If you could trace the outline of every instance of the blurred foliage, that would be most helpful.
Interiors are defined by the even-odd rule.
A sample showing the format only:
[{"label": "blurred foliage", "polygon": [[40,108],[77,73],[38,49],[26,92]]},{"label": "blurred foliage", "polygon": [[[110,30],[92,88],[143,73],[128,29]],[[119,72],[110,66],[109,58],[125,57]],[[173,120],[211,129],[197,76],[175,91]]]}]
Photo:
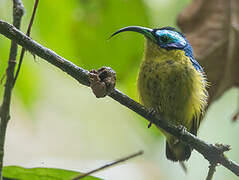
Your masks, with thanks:
[{"label": "blurred foliage", "polygon": [[176,20],[179,13],[185,6],[191,2],[191,0],[147,0],[149,1],[145,1],[145,2],[149,9],[150,15],[150,23],[152,27],[171,26],[176,27]]},{"label": "blurred foliage", "polygon": [[[29,180],[53,180],[57,179],[62,180],[68,180],[80,174],[79,172],[74,171],[70,171],[61,169],[49,168],[24,168],[17,166],[5,166],[3,169],[3,175],[4,179],[10,179]],[[83,179],[88,180],[100,180],[100,178],[96,178],[91,176],[88,176]]]},{"label": "blurred foliage", "polygon": [[[120,0],[116,1],[110,0],[75,0],[71,1],[61,1],[61,3],[52,4],[59,1],[40,1],[32,31],[32,38],[61,55],[80,66],[87,69],[96,69],[102,66],[111,66],[117,73],[118,84],[123,83],[123,90],[128,92],[130,96],[136,98],[136,78],[143,50],[143,38],[133,33],[128,33],[122,34],[107,42],[107,40],[111,34],[120,28],[130,25],[150,26],[150,23],[156,25],[174,25],[176,14],[189,0],[175,0],[158,2],[151,0],[147,1],[139,0]],[[40,75],[41,71],[37,66],[32,69],[32,56],[27,56],[24,61],[22,70],[19,77],[16,88],[17,95],[28,109],[41,91],[42,86]],[[0,35],[0,77],[2,77],[6,68],[10,44],[9,40]],[[0,18],[12,23],[12,2],[7,0],[0,0]],[[31,15],[34,2],[23,0],[26,11],[23,21],[21,30],[25,32]],[[2,98],[3,84],[0,87],[0,98]],[[168,11],[169,5],[172,10]]]}]

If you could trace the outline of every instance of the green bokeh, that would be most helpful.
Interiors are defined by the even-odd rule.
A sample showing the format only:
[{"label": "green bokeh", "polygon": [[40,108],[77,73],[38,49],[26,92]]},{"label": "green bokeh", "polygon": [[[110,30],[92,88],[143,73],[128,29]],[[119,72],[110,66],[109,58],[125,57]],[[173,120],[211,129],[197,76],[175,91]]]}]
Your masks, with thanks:
[{"label": "green bokeh", "polygon": [[[133,33],[129,33],[121,34],[108,41],[109,36],[118,29],[130,25],[138,25],[151,27],[160,26],[175,25],[176,15],[189,0],[180,1],[156,2],[152,0],[148,1],[138,0],[120,0],[116,1],[112,0],[74,0],[67,1],[41,1],[38,8],[31,34],[32,38],[43,45],[53,50],[62,56],[82,67],[88,69],[96,69],[102,66],[111,66],[117,73],[117,84],[132,97],[137,99],[136,88],[136,78],[139,66],[143,53],[143,37]],[[40,70],[32,67],[33,56],[25,56],[22,70],[19,77],[16,88],[18,98],[24,103],[29,110],[31,106],[37,99],[39,93],[39,96],[42,88]],[[10,41],[0,35],[0,77],[2,77],[6,68],[10,44]],[[0,15],[1,19],[11,22],[12,1],[4,0],[0,2]],[[22,26],[21,30],[25,32],[32,12],[34,2],[23,0],[26,11],[22,21]],[[2,98],[3,84],[0,87],[0,98]],[[167,8],[170,7],[170,12]]]}]

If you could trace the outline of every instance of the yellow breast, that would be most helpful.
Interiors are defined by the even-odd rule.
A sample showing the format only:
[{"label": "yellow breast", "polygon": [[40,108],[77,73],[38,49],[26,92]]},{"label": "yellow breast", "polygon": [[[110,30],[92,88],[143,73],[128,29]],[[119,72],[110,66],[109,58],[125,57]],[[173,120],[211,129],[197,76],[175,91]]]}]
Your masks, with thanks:
[{"label": "yellow breast", "polygon": [[170,50],[170,51],[154,46],[148,42],[147,42],[144,60],[141,65],[138,77],[138,86],[139,96],[140,100],[146,107],[155,109],[163,118],[164,120],[169,121],[177,125],[181,124],[182,125],[189,129],[191,128],[191,121],[193,117],[199,117],[206,105],[207,98],[206,89],[205,91],[206,82],[202,74],[195,69],[190,61],[190,59],[185,55],[184,51],[178,50]]}]

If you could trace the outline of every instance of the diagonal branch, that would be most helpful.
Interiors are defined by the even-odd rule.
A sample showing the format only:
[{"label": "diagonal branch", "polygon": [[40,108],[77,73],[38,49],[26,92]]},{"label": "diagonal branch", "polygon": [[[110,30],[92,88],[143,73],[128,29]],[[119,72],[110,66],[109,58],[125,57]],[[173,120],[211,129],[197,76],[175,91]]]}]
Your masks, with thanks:
[{"label": "diagonal branch", "polygon": [[211,165],[210,163],[208,174],[206,178],[206,180],[212,180],[214,173],[215,173],[217,164],[212,163]]},{"label": "diagonal branch", "polygon": [[[1,106],[0,109],[0,179],[2,179],[2,170],[3,164],[4,148],[5,138],[7,125],[10,118],[10,105],[12,92],[14,79],[14,72],[16,63],[17,49],[17,43],[13,40],[12,39],[11,45],[9,58],[8,62],[8,66],[6,70],[6,81],[5,85],[3,101]],[[21,23],[21,19],[24,13],[24,8],[22,3],[21,0],[13,0],[13,24],[18,30],[20,27]]]},{"label": "diagonal branch", "polygon": [[113,166],[120,163],[124,162],[128,160],[136,157],[143,154],[143,151],[139,151],[139,152],[132,154],[126,157],[124,157],[110,163],[106,163],[108,164],[102,166],[98,168],[88,172],[84,174],[77,175],[77,176],[71,179],[72,180],[78,180],[88,176],[94,173],[105,169]]},{"label": "diagonal branch", "polygon": [[[227,146],[223,145],[218,145],[210,144],[206,142],[201,140],[192,134],[188,132],[182,127],[178,127],[163,121],[159,117],[155,117],[150,111],[143,106],[116,89],[114,89],[109,96],[123,105],[127,107],[162,129],[178,138],[183,142],[189,145],[203,155],[209,162],[218,163],[230,170],[239,177],[239,165],[226,157],[223,153],[231,149]],[[68,74],[82,84],[88,86],[90,85],[88,78],[89,72],[79,67],[67,60],[57,54],[51,50],[41,45],[25,35],[20,31],[15,28],[11,25],[4,21],[0,21],[0,33],[10,39],[15,41],[26,49],[40,57],[44,59],[48,62],[52,64]]]}]

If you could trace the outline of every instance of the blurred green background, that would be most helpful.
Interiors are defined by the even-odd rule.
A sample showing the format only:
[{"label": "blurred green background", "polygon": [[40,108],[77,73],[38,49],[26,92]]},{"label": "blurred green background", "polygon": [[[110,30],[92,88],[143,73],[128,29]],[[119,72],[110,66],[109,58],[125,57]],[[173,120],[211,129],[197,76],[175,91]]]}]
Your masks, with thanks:
[{"label": "blurred green background", "polygon": [[[96,99],[89,88],[81,86],[77,82],[37,56],[35,60],[29,52],[25,56],[20,74],[13,93],[11,112],[11,120],[8,127],[6,143],[5,165],[19,165],[27,167],[53,167],[84,171],[91,170],[113,160],[143,149],[146,153],[142,156],[110,169],[100,172],[94,175],[102,178],[119,180],[126,179],[148,180],[161,179],[205,179],[209,164],[199,153],[194,152],[187,164],[189,172],[186,176],[179,165],[166,160],[164,139],[156,128],[147,129],[147,122],[110,98]],[[117,88],[137,100],[136,85],[136,78],[143,51],[144,41],[143,37],[133,33],[122,34],[108,41],[108,37],[119,28],[130,25],[139,25],[148,27],[175,26],[177,14],[191,1],[187,0],[92,0],[51,1],[42,0],[39,4],[31,35],[33,39],[81,67],[88,69],[98,68],[102,66],[111,66],[117,73]],[[226,154],[235,161],[239,161],[237,150],[239,146],[236,136],[239,128],[237,123],[231,123],[231,117],[237,107],[238,89],[232,89],[210,107],[199,133],[199,137],[212,143],[221,142],[232,145],[232,150]],[[6,69],[10,45],[10,41],[4,37],[0,35],[0,77],[2,77]],[[6,0],[0,0],[0,19],[12,22],[12,1]],[[23,18],[21,30],[25,32],[30,18],[34,1],[23,0],[26,12]],[[215,176],[216,180],[236,179],[235,175],[222,167],[218,167]],[[3,84],[0,84],[0,100],[2,100],[3,90]]]}]

